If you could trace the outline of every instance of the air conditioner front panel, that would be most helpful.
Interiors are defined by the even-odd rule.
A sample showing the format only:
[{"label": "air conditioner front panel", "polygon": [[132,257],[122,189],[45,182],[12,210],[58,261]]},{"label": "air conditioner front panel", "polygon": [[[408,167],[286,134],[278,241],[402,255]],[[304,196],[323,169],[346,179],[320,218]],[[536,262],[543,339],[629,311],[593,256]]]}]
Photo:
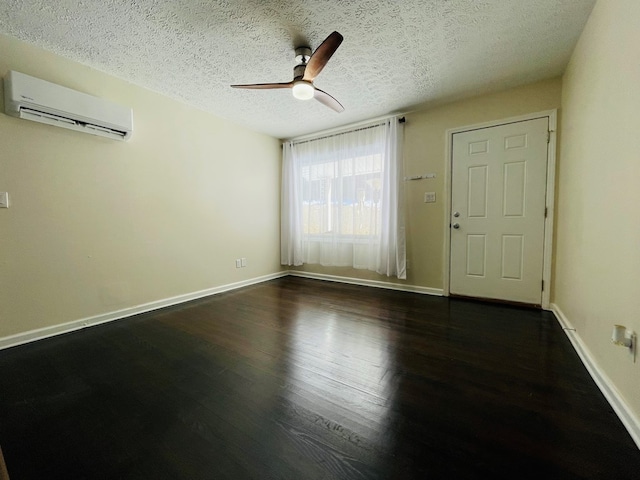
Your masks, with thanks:
[{"label": "air conditioner front panel", "polygon": [[[42,121],[32,117],[31,113],[39,112],[74,121],[81,126],[85,124],[125,133],[119,138],[128,138],[132,130],[132,110],[116,103],[80,92],[11,70],[5,78],[5,110],[7,114],[33,120]],[[21,114],[22,110],[32,110],[27,114]],[[45,120],[43,123],[53,124]],[[69,127],[59,123],[59,126]],[[97,134],[93,131],[86,132]]]}]

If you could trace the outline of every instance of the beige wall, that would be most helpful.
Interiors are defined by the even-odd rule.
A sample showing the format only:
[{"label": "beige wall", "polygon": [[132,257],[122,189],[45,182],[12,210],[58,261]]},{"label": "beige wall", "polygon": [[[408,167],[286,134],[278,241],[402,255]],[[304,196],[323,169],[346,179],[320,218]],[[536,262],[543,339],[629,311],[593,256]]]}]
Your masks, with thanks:
[{"label": "beige wall", "polygon": [[[10,192],[11,208],[0,210],[0,337],[67,322],[272,273],[279,271],[279,199],[280,149],[278,140],[243,129],[154,93],[0,35],[0,75],[4,76],[9,68],[134,107],[134,132],[131,141],[120,142],[0,115],[0,191]],[[247,257],[248,267],[236,270],[234,258]]]},{"label": "beige wall", "polygon": [[[561,79],[557,78],[494,94],[464,100],[439,107],[406,114],[405,135],[405,176],[421,175],[434,172],[437,178],[405,182],[407,234],[407,256],[409,264],[406,282],[366,271],[347,268],[330,268],[313,265],[306,265],[298,269],[308,272],[337,275],[396,283],[405,283],[413,286],[442,289],[443,285],[445,205],[444,187],[446,160],[446,133],[449,129],[552,109],[559,108],[561,101]],[[436,192],[437,203],[433,204],[423,204],[424,192]]]},{"label": "beige wall", "polygon": [[596,5],[574,52],[563,80],[562,116],[561,127],[562,134],[558,178],[555,278],[552,300],[576,328],[576,333],[586,345],[598,365],[613,382],[634,411],[636,418],[640,418],[640,358],[634,364],[626,349],[614,346],[610,340],[613,324],[622,324],[640,333],[640,63],[638,59],[640,3],[636,0],[599,1]]}]

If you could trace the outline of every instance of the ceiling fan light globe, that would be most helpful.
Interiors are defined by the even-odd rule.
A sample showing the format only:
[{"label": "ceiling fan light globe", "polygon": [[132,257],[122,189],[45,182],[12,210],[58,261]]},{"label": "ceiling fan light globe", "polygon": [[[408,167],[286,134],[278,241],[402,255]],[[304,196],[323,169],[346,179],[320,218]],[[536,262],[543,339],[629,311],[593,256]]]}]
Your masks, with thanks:
[{"label": "ceiling fan light globe", "polygon": [[302,81],[298,81],[294,83],[292,89],[292,93],[295,98],[301,100],[308,100],[314,97],[314,87],[308,82]]}]

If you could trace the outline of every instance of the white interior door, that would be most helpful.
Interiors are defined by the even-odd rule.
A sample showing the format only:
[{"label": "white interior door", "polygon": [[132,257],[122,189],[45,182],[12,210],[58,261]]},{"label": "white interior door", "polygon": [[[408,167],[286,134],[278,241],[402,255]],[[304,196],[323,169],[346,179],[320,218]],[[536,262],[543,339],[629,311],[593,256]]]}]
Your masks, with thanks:
[{"label": "white interior door", "polygon": [[453,134],[451,219],[450,292],[458,295],[521,302],[540,305],[542,297],[545,209],[547,167],[548,117]]}]

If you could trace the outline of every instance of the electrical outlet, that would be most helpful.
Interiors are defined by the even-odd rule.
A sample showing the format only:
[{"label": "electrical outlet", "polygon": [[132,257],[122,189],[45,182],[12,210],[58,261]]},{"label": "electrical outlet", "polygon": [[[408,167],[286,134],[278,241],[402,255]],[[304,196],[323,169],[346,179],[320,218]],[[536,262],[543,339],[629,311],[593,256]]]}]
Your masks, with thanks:
[{"label": "electrical outlet", "polygon": [[241,263],[241,259],[237,259],[235,260],[236,268],[241,268],[242,264]]},{"label": "electrical outlet", "polygon": [[0,192],[0,208],[8,208],[9,206],[9,197],[8,192]]},{"label": "electrical outlet", "polygon": [[436,201],[436,193],[434,192],[425,192],[424,197],[424,203],[435,203]]}]

